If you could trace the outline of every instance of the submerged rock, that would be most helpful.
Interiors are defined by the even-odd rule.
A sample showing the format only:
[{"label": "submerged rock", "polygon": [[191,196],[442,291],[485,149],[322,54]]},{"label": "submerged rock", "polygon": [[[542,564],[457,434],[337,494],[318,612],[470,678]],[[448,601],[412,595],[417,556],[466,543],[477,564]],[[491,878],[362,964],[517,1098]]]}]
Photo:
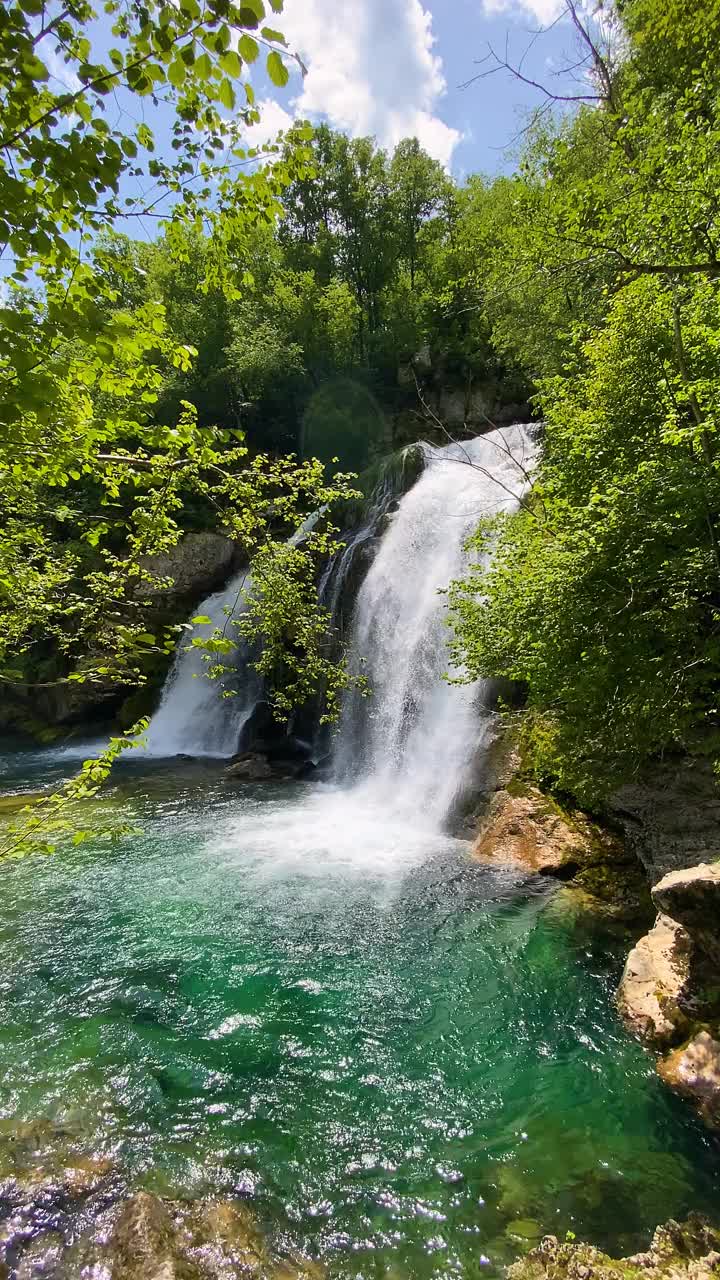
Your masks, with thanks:
[{"label": "submerged rock", "polygon": [[538,1246],[508,1269],[509,1280],[623,1280],[707,1280],[717,1276],[720,1266],[720,1233],[698,1215],[691,1215],[685,1223],[670,1222],[656,1229],[650,1248],[647,1252],[620,1259],[613,1259],[592,1246],[580,1243],[561,1243],[555,1236],[546,1236]]},{"label": "submerged rock", "polygon": [[109,1240],[108,1250],[113,1280],[200,1280],[202,1274],[192,1261],[183,1255],[180,1232],[167,1207],[159,1198],[146,1192],[139,1192],[124,1203]]}]

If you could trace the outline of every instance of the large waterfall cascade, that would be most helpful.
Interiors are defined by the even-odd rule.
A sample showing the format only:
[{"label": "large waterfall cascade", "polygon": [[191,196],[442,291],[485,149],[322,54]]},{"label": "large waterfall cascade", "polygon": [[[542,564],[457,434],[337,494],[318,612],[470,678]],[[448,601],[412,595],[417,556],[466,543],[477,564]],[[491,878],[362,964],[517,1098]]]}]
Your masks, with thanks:
[{"label": "large waterfall cascade", "polygon": [[359,782],[378,805],[414,816],[421,812],[431,823],[440,823],[463,788],[483,738],[482,689],[477,685],[456,685],[446,678],[449,666],[446,588],[467,567],[466,541],[483,516],[515,509],[527,485],[534,449],[529,428],[517,425],[466,442],[435,448],[426,445],[427,465],[419,479],[402,499],[360,589],[355,609],[350,649],[350,664],[366,675],[372,692],[368,699],[355,694],[346,705],[334,755],[337,779]]},{"label": "large waterfall cascade", "polygon": [[[369,803],[440,825],[462,787],[483,739],[479,686],[451,684],[446,678],[448,667],[446,588],[467,566],[466,540],[483,516],[515,509],[527,485],[535,451],[531,427],[513,425],[466,442],[439,447],[424,446],[427,466],[391,516],[356,599],[349,643],[350,668],[366,676],[372,693],[366,699],[355,693],[348,697],[334,745],[334,778],[339,785],[362,787]],[[235,698],[223,699],[215,682],[201,677],[202,665],[197,652],[179,651],[147,736],[151,753],[231,756],[261,691],[249,670]],[[377,529],[378,514],[389,508],[382,493],[371,506],[366,525],[352,533],[332,572],[326,573],[326,602],[332,612],[337,609],[342,581],[355,549],[370,539]],[[241,607],[242,574],[220,592],[208,598],[197,611],[221,627],[230,613]]]}]

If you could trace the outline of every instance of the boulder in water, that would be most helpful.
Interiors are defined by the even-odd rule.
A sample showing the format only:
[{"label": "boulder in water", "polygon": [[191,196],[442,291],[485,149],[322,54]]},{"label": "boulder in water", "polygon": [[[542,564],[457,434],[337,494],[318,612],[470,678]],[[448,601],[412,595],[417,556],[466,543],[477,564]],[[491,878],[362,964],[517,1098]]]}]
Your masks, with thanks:
[{"label": "boulder in water", "polygon": [[232,762],[225,770],[225,774],[228,779],[246,781],[263,781],[272,779],[276,775],[266,756],[259,753],[249,752]]},{"label": "boulder in water", "polygon": [[474,848],[474,855],[482,860],[519,865],[529,871],[569,880],[583,867],[613,858],[623,860],[624,852],[618,840],[610,834],[599,829],[582,814],[569,814],[536,787],[513,780],[506,788],[496,791],[481,822]]},{"label": "boulder in water", "polygon": [[720,1128],[720,1043],[705,1031],[701,1031],[686,1045],[677,1049],[660,1062],[658,1069],[661,1078],[676,1091],[692,1100],[696,1105],[705,1123],[712,1128]]},{"label": "boulder in water", "polygon": [[671,1221],[656,1229],[649,1251],[621,1259],[613,1259],[592,1246],[581,1243],[561,1243],[555,1236],[546,1236],[538,1246],[508,1269],[508,1280],[709,1280],[717,1275],[720,1264],[720,1233],[698,1215],[691,1215],[685,1223]]},{"label": "boulder in water", "polygon": [[629,954],[617,996],[618,1008],[626,1024],[640,1039],[659,1047],[667,1047],[677,1042],[689,1028],[688,1020],[679,1003],[689,983],[692,942],[686,930],[676,921],[661,914],[650,932],[640,940]]}]

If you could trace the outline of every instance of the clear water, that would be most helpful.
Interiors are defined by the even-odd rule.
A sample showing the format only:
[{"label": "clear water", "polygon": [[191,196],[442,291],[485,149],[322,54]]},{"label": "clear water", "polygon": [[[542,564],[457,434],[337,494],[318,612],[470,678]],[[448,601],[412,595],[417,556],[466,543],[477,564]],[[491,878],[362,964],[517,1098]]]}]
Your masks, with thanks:
[{"label": "clear water", "polygon": [[[713,1213],[718,1202],[718,1152],[689,1109],[661,1086],[649,1056],[623,1032],[611,1003],[627,942],[574,923],[560,910],[554,885],[474,865],[465,845],[375,812],[361,795],[296,786],[232,787],[213,765],[125,765],[106,803],[118,809],[141,829],[112,848],[82,846],[71,854],[5,866],[0,931],[0,1118],[71,1117],[91,1149],[112,1153],[129,1184],[171,1195],[235,1194],[248,1197],[268,1229],[324,1260],[332,1276],[442,1277],[493,1273],[522,1248],[517,1231],[569,1231],[623,1253],[644,1245],[657,1222],[695,1208]],[[8,790],[68,769],[67,761],[34,755],[6,761],[0,782]]]}]

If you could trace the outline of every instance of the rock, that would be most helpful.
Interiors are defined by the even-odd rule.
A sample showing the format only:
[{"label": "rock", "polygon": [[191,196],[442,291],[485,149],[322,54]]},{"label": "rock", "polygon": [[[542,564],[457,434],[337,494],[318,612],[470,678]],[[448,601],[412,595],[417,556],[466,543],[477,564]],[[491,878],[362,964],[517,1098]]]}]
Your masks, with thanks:
[{"label": "rock", "polygon": [[720,865],[704,863],[668,873],[652,890],[652,897],[657,909],[680,923],[690,934],[695,945],[714,972],[720,964]]},{"label": "rock", "polygon": [[670,871],[720,859],[720,788],[711,763],[705,759],[680,758],[655,768],[644,777],[624,786],[611,796],[605,807],[610,820],[622,828],[629,844],[646,869],[650,883],[654,884]]},{"label": "rock", "polygon": [[533,786],[514,782],[494,794],[482,822],[472,853],[479,859],[518,865],[529,871],[565,879],[571,878],[584,866],[611,858],[622,858],[624,854],[620,842],[610,834],[602,831],[583,815],[565,813],[556,803]]},{"label": "rock", "polygon": [[515,1237],[523,1241],[532,1241],[539,1240],[543,1233],[539,1222],[533,1219],[516,1219],[508,1223],[504,1233],[511,1237]]},{"label": "rock", "polygon": [[238,562],[238,544],[219,534],[205,531],[186,533],[176,545],[166,552],[143,559],[143,567],[155,578],[161,580],[173,579],[169,585],[142,584],[141,590],[144,597],[153,598],[204,597],[223,585]]},{"label": "rock", "polygon": [[256,753],[249,753],[236,760],[226,768],[225,775],[228,779],[248,781],[261,781],[268,780],[274,777],[274,771],[266,756]]},{"label": "rock", "polygon": [[146,1192],[139,1192],[124,1203],[108,1242],[112,1280],[199,1280],[202,1274],[193,1261],[183,1256],[180,1233],[168,1209],[159,1198]]},{"label": "rock", "polygon": [[668,1047],[687,1034],[689,1022],[679,1004],[689,984],[692,947],[692,940],[681,924],[661,914],[651,931],[639,941],[629,954],[617,996],[618,1010],[629,1028],[640,1038],[654,1045]]},{"label": "rock", "polygon": [[708,1127],[720,1129],[720,1043],[703,1030],[686,1045],[676,1050],[658,1064],[658,1071],[662,1079],[671,1087],[694,1102]]},{"label": "rock", "polygon": [[65,1245],[64,1237],[58,1232],[45,1232],[31,1240],[23,1251],[15,1270],[16,1280],[54,1280],[62,1275],[61,1266]]},{"label": "rock", "polygon": [[720,1233],[697,1215],[691,1215],[686,1223],[680,1224],[672,1221],[656,1230],[650,1248],[647,1252],[616,1260],[593,1247],[582,1243],[560,1243],[555,1236],[546,1236],[540,1244],[508,1269],[508,1280],[641,1280],[709,1280],[717,1275],[720,1264]]}]

